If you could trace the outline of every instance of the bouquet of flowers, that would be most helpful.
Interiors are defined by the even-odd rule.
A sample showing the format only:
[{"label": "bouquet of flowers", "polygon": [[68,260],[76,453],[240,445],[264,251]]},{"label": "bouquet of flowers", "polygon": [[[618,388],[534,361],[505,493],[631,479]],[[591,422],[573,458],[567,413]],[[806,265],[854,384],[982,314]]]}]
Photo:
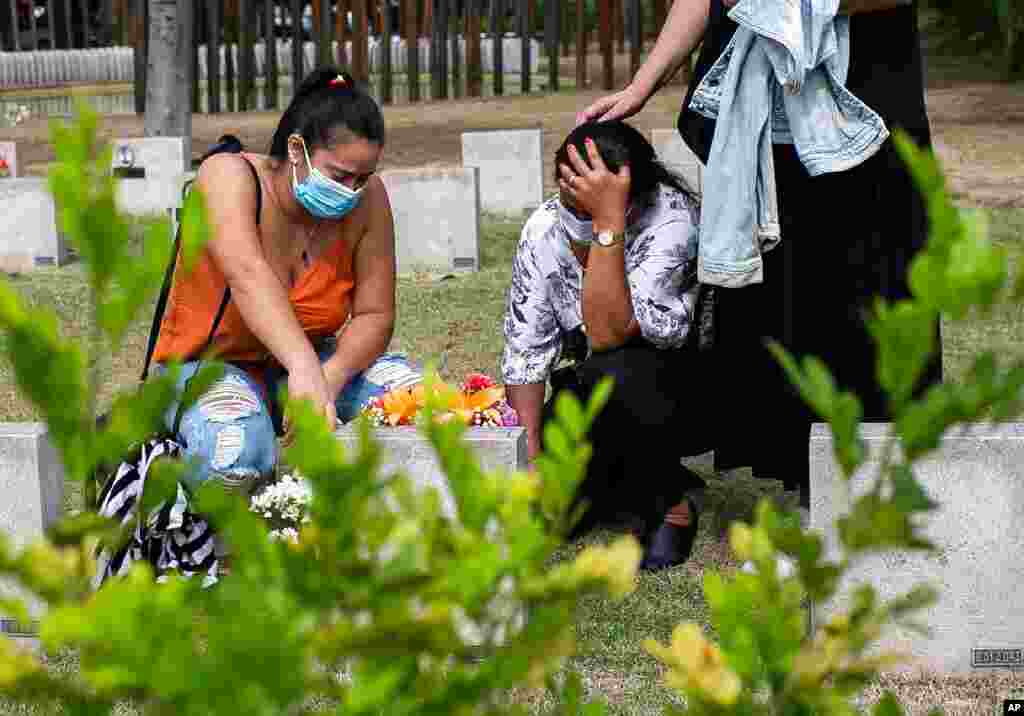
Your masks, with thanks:
[{"label": "bouquet of flowers", "polygon": [[[458,390],[442,383],[437,390],[442,406],[442,412],[436,416],[438,420],[445,421],[457,419],[471,426],[512,427],[520,425],[518,414],[507,402],[504,389],[488,376],[480,373],[473,373],[468,376]],[[422,384],[393,390],[371,399],[363,409],[373,425],[385,427],[414,424],[426,402],[425,388]]]},{"label": "bouquet of flowers", "polygon": [[295,474],[284,475],[278,482],[269,485],[258,494],[251,497],[250,510],[260,515],[267,520],[271,527],[270,535],[272,539],[279,539],[294,542],[298,542],[298,530],[302,524],[309,522],[308,508],[312,498],[312,493],[307,481]]},{"label": "bouquet of flowers", "polygon": [[7,160],[2,156],[0,156],[0,178],[5,178],[9,177],[10,173],[10,169]]}]

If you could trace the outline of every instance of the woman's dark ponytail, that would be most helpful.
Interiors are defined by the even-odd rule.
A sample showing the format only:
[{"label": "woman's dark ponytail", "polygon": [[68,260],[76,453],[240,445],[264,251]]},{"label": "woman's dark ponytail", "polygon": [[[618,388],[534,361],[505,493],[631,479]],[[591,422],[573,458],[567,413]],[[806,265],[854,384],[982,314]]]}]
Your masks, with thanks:
[{"label": "woman's dark ponytail", "polygon": [[300,134],[305,140],[310,151],[332,144],[338,129],[344,129],[363,139],[383,144],[385,136],[384,119],[379,107],[366,90],[357,84],[349,74],[331,66],[319,68],[307,76],[299,86],[290,104],[281,117],[270,146],[270,156],[280,160],[286,160],[288,138],[293,134]]}]

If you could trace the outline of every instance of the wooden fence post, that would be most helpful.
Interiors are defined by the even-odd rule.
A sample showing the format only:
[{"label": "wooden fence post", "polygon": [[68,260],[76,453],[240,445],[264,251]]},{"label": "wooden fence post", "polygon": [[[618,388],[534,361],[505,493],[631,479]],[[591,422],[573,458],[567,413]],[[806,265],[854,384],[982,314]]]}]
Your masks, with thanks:
[{"label": "wooden fence post", "polygon": [[[452,0],[448,9],[448,20],[446,27],[448,34],[448,41],[445,47],[450,49],[448,56],[450,65],[451,85],[451,98],[458,99],[462,94],[462,77],[465,61],[459,40],[460,34],[460,23],[462,30],[461,34],[465,36],[465,28],[466,8],[460,13],[458,7],[460,0]],[[461,0],[463,6],[467,5],[470,0]]]},{"label": "wooden fence post", "polygon": [[585,0],[576,0],[576,39],[575,43],[576,57],[576,87],[579,92],[587,89],[588,35],[586,24],[586,5]]},{"label": "wooden fence post", "polygon": [[335,59],[336,64],[340,67],[350,69],[350,54],[346,47],[350,36],[348,24],[349,6],[348,0],[337,0],[337,14],[335,20],[335,36],[338,47]]},{"label": "wooden fence post", "polygon": [[548,59],[548,92],[557,92],[559,88],[559,62],[560,22],[562,14],[560,7],[560,2],[553,0],[546,0],[544,7],[545,12],[544,31],[546,48]]},{"label": "wooden fence post", "polygon": [[467,86],[467,97],[482,97],[482,83],[483,75],[481,42],[482,20],[482,0],[465,0],[467,4],[466,42],[467,52],[466,64]]},{"label": "wooden fence post", "polygon": [[255,66],[253,44],[253,0],[239,0],[238,9],[239,13],[238,18],[239,29],[238,36],[238,111],[244,112],[250,109],[250,100],[254,84]]},{"label": "wooden fence post", "polygon": [[279,95],[277,40],[275,22],[275,10],[276,6],[274,0],[265,0],[264,10],[265,14],[264,37],[265,51],[264,74],[264,109],[270,109],[278,108],[278,93]]},{"label": "wooden fence post", "polygon": [[656,39],[665,23],[667,16],[667,11],[666,0],[654,0],[653,21],[653,34],[652,38]]},{"label": "wooden fence post", "polygon": [[393,38],[397,29],[393,25],[393,13],[389,2],[385,0],[383,16],[381,20],[381,62],[379,72],[382,104],[391,104],[393,100],[393,78],[392,55]]},{"label": "wooden fence post", "polygon": [[292,85],[292,97],[296,93],[305,73],[304,62],[304,41],[301,20],[303,5],[302,0],[291,0],[290,4],[291,18],[291,35],[292,73],[291,77]]},{"label": "wooden fence post", "polygon": [[354,79],[358,82],[368,83],[369,79],[368,54],[367,0],[353,0],[353,16],[352,53],[352,72]]},{"label": "wooden fence post", "polygon": [[491,0],[490,13],[490,35],[492,39],[492,77],[493,95],[498,96],[504,95],[504,55],[503,48],[504,40],[505,0]]},{"label": "wooden fence post", "polygon": [[614,64],[612,26],[613,0],[598,0],[599,6],[599,40],[603,64],[602,87],[605,91],[612,90],[614,86]]},{"label": "wooden fence post", "polygon": [[530,12],[531,0],[519,0],[517,16],[519,33],[521,45],[521,94],[529,94],[531,90],[531,60],[530,31]]},{"label": "wooden fence post", "polygon": [[333,24],[331,20],[331,4],[330,0],[321,0],[320,5],[320,11],[317,15],[316,19],[316,23],[318,58],[318,64],[324,66],[333,64],[333,59],[332,30]]},{"label": "wooden fence post", "polygon": [[196,0],[193,4],[191,21],[192,31],[191,64],[192,68],[191,83],[191,108],[193,113],[200,112],[202,98],[199,71],[199,45],[203,36],[203,27],[204,9],[200,0]]},{"label": "wooden fence post", "polygon": [[[136,39],[133,45],[134,73],[135,105],[136,114],[144,114],[145,106],[147,75],[148,27],[148,16],[149,12],[147,0],[133,0],[135,7],[133,18]],[[67,35],[68,47],[70,47],[70,27],[68,27]],[[66,16],[70,22],[70,11]]]},{"label": "wooden fence post", "polygon": [[447,99],[447,74],[447,0],[427,0],[432,4],[430,53],[431,61],[431,100]]},{"label": "wooden fence post", "polygon": [[207,23],[206,28],[207,66],[207,112],[212,114],[219,113],[221,109],[220,76],[220,31],[222,26],[220,9],[220,0],[206,0]]},{"label": "wooden fence post", "polygon": [[[74,49],[75,45],[74,41],[73,24],[73,10],[71,0],[64,0],[60,4],[63,8],[65,43],[63,47],[67,49]],[[145,5],[146,18],[143,18],[148,28],[148,2]],[[148,37],[148,29],[146,33]]]},{"label": "wooden fence post", "polygon": [[613,19],[615,36],[617,44],[617,52],[621,54],[625,52],[625,7],[624,0],[613,0]]},{"label": "wooden fence post", "polygon": [[410,102],[418,102],[420,98],[419,36],[419,0],[403,0],[405,4],[406,71],[407,91],[407,97]]},{"label": "wooden fence post", "polygon": [[629,0],[630,10],[630,77],[634,76],[640,67],[643,49],[643,23],[642,4],[641,0]]}]

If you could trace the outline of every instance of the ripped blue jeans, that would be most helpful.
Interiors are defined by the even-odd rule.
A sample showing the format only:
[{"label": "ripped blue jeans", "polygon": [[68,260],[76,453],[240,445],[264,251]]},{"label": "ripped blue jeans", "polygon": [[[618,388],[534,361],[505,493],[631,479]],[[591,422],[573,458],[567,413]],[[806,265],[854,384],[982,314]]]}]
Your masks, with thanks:
[{"label": "ripped blue jeans", "polygon": [[[182,414],[178,438],[184,443],[183,457],[192,464],[185,478],[186,486],[193,492],[212,478],[231,489],[248,493],[263,479],[271,475],[278,461],[277,431],[274,426],[279,424],[278,387],[288,376],[283,370],[266,371],[266,389],[241,367],[225,364],[223,375]],[[389,387],[367,380],[368,372],[403,364],[411,371],[415,370],[403,355],[385,352],[369,370],[355,376],[338,395],[335,402],[338,418],[345,423],[355,418],[367,400],[386,391]],[[200,361],[184,363],[177,384],[178,395],[182,394],[186,383],[199,369]],[[332,338],[320,343],[316,349],[322,363],[330,358],[336,350],[336,341]],[[165,427],[172,431],[178,405],[175,401],[164,415]],[[155,370],[162,372],[165,368],[160,364]]]}]

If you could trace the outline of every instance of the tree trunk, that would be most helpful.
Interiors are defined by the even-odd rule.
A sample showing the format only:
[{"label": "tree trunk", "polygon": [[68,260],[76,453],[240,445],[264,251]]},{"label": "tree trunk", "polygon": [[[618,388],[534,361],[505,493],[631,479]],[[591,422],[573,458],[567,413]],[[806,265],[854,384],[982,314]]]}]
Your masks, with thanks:
[{"label": "tree trunk", "polygon": [[185,141],[185,157],[191,156],[191,63],[193,15],[193,0],[149,0],[150,18],[145,118],[145,136],[183,137]]}]

